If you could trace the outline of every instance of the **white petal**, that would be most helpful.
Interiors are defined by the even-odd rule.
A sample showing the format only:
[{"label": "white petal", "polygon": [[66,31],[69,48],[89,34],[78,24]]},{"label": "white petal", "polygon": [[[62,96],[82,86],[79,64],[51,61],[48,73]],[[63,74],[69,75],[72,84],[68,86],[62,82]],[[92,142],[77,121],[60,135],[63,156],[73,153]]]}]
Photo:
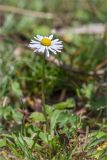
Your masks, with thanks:
[{"label": "white petal", "polygon": [[42,40],[43,36],[38,35],[35,37],[33,38],[40,42]]},{"label": "white petal", "polygon": [[58,45],[62,45],[62,42],[61,41],[53,42],[52,40],[52,44]]},{"label": "white petal", "polygon": [[51,41],[53,39],[53,35],[50,35],[49,38]]},{"label": "white petal", "polygon": [[44,53],[45,51],[45,46],[41,46],[41,52]]},{"label": "white petal", "polygon": [[61,50],[57,49],[56,48],[56,52],[61,52]]},{"label": "white petal", "polygon": [[42,48],[39,48],[38,51],[40,54],[42,52]]},{"label": "white petal", "polygon": [[60,50],[62,50],[62,47],[54,46],[55,45],[51,46],[51,49],[54,49],[55,51]]},{"label": "white petal", "polygon": [[39,44],[29,44],[29,47],[33,48],[37,49],[35,48],[40,48],[42,46]]},{"label": "white petal", "polygon": [[38,49],[35,49],[34,52],[38,52]]},{"label": "white petal", "polygon": [[35,36],[41,41],[43,38],[43,36],[39,35]]},{"label": "white petal", "polygon": [[41,46],[38,48],[37,49],[39,53],[44,53],[45,51],[45,47],[43,46]]},{"label": "white petal", "polygon": [[57,54],[55,50],[50,47],[49,46],[49,50],[55,54]]},{"label": "white petal", "polygon": [[38,41],[31,40],[30,44],[31,43],[41,44],[40,43],[39,41]]},{"label": "white petal", "polygon": [[53,42],[58,42],[59,40],[60,39],[56,39],[51,42],[55,43]]},{"label": "white petal", "polygon": [[63,48],[63,45],[58,45],[52,44],[51,47],[56,48]]},{"label": "white petal", "polygon": [[47,47],[46,48],[46,56],[49,57],[49,51]]},{"label": "white petal", "polygon": [[29,44],[28,47],[33,48],[35,48],[35,44]]},{"label": "white petal", "polygon": [[63,48],[55,48],[51,46],[51,49],[54,50],[56,51],[54,52],[61,52],[61,49]]}]

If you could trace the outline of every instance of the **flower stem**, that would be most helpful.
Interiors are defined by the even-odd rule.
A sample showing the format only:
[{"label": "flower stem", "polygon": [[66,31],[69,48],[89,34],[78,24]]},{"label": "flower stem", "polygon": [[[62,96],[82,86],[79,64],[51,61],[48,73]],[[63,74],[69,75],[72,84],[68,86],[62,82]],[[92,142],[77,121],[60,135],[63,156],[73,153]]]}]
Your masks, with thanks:
[{"label": "flower stem", "polygon": [[46,111],[45,100],[45,54],[44,54],[42,68],[42,110],[45,118],[46,124],[46,130],[49,131],[49,127],[47,115]]}]

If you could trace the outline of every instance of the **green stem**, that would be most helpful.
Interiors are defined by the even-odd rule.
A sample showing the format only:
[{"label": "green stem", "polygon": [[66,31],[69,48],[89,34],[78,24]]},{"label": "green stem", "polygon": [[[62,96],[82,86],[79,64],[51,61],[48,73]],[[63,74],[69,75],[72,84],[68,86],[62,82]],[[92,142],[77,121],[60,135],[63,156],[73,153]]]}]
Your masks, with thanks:
[{"label": "green stem", "polygon": [[49,127],[48,120],[46,112],[45,99],[45,54],[44,54],[42,68],[42,108],[45,119],[46,123],[46,130],[49,131]]},{"label": "green stem", "polygon": [[46,124],[47,138],[49,146],[49,159],[51,160],[52,159],[51,154],[52,156],[52,149],[49,142],[48,136],[50,132],[50,129],[48,120],[46,111],[45,98],[45,53],[43,59],[42,73],[42,108],[46,123]]}]

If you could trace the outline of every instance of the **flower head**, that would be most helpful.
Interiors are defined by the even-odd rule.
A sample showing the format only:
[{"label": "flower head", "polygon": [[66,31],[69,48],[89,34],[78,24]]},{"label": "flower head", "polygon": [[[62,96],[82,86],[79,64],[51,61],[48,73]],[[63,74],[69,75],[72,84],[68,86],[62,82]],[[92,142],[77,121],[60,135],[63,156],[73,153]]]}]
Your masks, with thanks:
[{"label": "flower head", "polygon": [[33,49],[35,51],[33,52],[41,53],[45,53],[47,57],[48,55],[49,57],[50,52],[55,53],[53,54],[57,54],[57,52],[61,52],[62,47],[63,49],[62,41],[61,41],[58,39],[51,40],[53,39],[53,35],[47,36],[43,36],[37,35],[37,36],[33,38],[36,40],[31,40],[30,45],[29,43],[29,47]]}]

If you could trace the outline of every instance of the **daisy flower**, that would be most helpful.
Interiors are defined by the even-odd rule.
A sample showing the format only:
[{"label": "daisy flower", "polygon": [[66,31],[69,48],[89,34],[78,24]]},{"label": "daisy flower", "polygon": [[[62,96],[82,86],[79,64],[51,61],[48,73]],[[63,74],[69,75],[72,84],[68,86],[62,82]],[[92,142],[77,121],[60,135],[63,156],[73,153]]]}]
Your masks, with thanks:
[{"label": "daisy flower", "polygon": [[53,35],[47,36],[36,35],[38,36],[34,37],[34,40],[31,40],[30,44],[27,46],[33,49],[35,51],[33,52],[42,53],[46,54],[47,57],[49,57],[50,53],[51,52],[55,54],[57,54],[57,52],[61,52],[62,47],[63,49],[62,41],[61,41],[58,39],[51,40],[53,39]]}]

